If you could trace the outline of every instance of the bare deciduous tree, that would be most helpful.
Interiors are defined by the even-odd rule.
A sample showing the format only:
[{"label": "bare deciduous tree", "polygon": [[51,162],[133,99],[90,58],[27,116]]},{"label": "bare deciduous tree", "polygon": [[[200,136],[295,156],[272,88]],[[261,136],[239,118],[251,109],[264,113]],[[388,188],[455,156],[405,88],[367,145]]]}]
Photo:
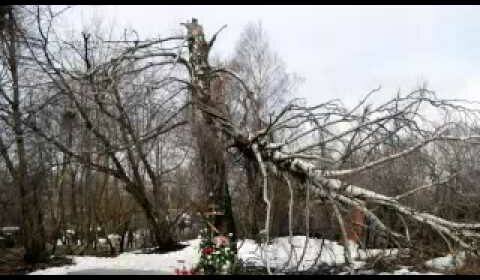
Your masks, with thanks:
[{"label": "bare deciduous tree", "polygon": [[[164,51],[170,49],[160,46],[166,43],[183,40],[181,36],[155,40],[151,42],[113,49],[108,52],[102,61],[92,61],[89,56],[88,38],[84,34],[84,44],[80,46],[66,44],[59,40],[53,41],[50,36],[58,36],[51,27],[54,13],[45,11],[40,7],[34,7],[33,12],[37,20],[38,38],[33,42],[24,35],[33,60],[42,70],[59,96],[71,105],[71,109],[80,124],[83,139],[78,147],[70,147],[57,140],[54,131],[46,131],[30,123],[30,128],[69,157],[85,166],[86,186],[90,185],[88,170],[92,169],[107,174],[120,180],[125,186],[126,191],[130,193],[143,210],[159,247],[166,248],[173,245],[173,238],[168,226],[165,201],[160,209],[164,212],[157,214],[147,192],[150,186],[160,186],[159,175],[155,171],[152,149],[152,144],[160,135],[168,133],[186,122],[179,118],[185,105],[177,106],[177,101],[185,90],[184,86],[176,87],[170,86],[175,80],[170,77],[155,76],[156,69],[163,69],[178,62],[176,53]],[[85,66],[74,62],[73,57],[67,56],[76,53]],[[102,44],[102,39],[93,43]]]},{"label": "bare deciduous tree", "polygon": [[[265,125],[265,120],[274,112],[286,104],[287,100],[291,98],[293,92],[301,80],[298,76],[292,73],[288,73],[284,62],[271,48],[268,41],[268,37],[260,22],[256,23],[249,23],[242,32],[235,48],[234,55],[227,63],[226,67],[235,72],[242,81],[252,90],[252,94],[244,94],[243,86],[234,79],[227,79],[226,88],[229,117],[240,127],[246,131],[252,132],[262,129]],[[246,209],[241,210],[248,212],[249,235],[254,237],[258,234],[260,226],[264,218],[261,214],[265,208],[262,197],[262,192],[258,167],[255,162],[244,161],[244,167],[246,179],[246,186],[250,198]]]},{"label": "bare deciduous tree", "polygon": [[[27,95],[30,92],[28,88],[35,76],[28,72],[28,66],[23,63],[20,58],[24,52],[18,41],[18,33],[24,28],[20,20],[19,12],[13,5],[0,6],[0,41],[2,50],[1,61],[0,96],[0,120],[3,127],[0,136],[0,153],[13,180],[15,187],[19,189],[22,218],[22,228],[25,252],[24,260],[33,263],[45,260],[47,256],[45,245],[46,244],[41,202],[40,183],[32,180],[33,170],[28,167],[33,165],[29,160],[27,141],[25,129],[23,123],[25,116],[25,111]],[[11,147],[15,147],[15,151],[13,153]]]}]

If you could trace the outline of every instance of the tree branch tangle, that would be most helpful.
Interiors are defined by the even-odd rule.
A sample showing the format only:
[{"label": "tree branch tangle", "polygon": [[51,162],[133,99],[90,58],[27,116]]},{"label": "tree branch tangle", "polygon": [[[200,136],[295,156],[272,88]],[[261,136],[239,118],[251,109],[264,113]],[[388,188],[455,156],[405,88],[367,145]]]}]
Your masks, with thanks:
[{"label": "tree branch tangle", "polygon": [[[368,186],[361,187],[347,181],[355,181],[354,175],[378,169],[429,147],[437,142],[456,141],[474,145],[478,135],[460,135],[453,129],[457,124],[468,125],[478,119],[478,111],[468,108],[460,101],[438,99],[432,91],[422,88],[404,96],[398,95],[382,104],[375,106],[368,104],[369,98],[375,91],[371,92],[352,109],[348,109],[335,100],[311,107],[303,106],[293,102],[284,107],[279,113],[270,115],[270,121],[263,120],[264,127],[255,133],[246,133],[224,114],[205,103],[198,107],[213,119],[217,125],[244,157],[259,164],[261,170],[267,169],[273,174],[286,174],[302,182],[307,181],[312,183],[307,186],[315,198],[323,200],[331,196],[337,204],[359,208],[374,226],[399,241],[406,241],[407,237],[388,228],[375,213],[362,203],[366,202],[371,206],[383,206],[411,220],[426,225],[453,241],[464,249],[478,252],[475,242],[480,238],[480,223],[456,222],[404,205],[400,200],[403,196],[393,197],[370,190]],[[387,149],[389,142],[404,140],[412,144],[404,149],[394,152]],[[375,151],[388,151],[386,156],[375,159]],[[426,109],[435,111],[433,115],[437,119],[427,119]],[[456,121],[438,121],[447,117]],[[246,89],[244,94],[251,95],[253,91]],[[348,169],[343,169],[346,164],[353,166]],[[229,73],[218,69],[216,73]],[[431,184],[421,190],[435,185]],[[363,159],[357,156],[363,154]]]}]

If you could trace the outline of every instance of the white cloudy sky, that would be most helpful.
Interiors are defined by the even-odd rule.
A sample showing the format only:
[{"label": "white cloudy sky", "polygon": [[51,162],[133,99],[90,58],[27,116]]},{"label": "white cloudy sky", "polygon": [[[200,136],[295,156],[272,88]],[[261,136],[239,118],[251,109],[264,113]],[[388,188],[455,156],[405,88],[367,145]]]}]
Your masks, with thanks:
[{"label": "white cloudy sky", "polygon": [[297,94],[312,103],[340,97],[347,104],[356,102],[371,89],[382,86],[381,95],[392,95],[400,89],[404,92],[411,90],[424,82],[440,96],[446,98],[466,98],[480,101],[480,7],[470,6],[142,6],[131,6],[114,5],[110,6],[76,6],[70,20],[79,26],[88,25],[93,15],[100,16],[116,23],[117,27],[129,26],[137,30],[141,37],[166,36],[181,30],[179,23],[197,17],[209,36],[225,24],[229,25],[217,40],[216,53],[223,56],[230,55],[241,31],[248,22],[260,20],[268,34],[273,48],[285,61],[289,69],[303,76],[306,80]]}]

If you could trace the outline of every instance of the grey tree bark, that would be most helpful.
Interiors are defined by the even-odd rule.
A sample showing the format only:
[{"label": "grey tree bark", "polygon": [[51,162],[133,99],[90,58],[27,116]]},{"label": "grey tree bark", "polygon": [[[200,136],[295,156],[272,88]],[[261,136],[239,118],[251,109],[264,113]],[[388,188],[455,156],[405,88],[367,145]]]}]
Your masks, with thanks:
[{"label": "grey tree bark", "polygon": [[[23,241],[25,250],[24,259],[26,262],[33,263],[44,261],[47,257],[45,229],[43,223],[43,212],[41,206],[39,184],[35,184],[29,183],[28,176],[28,165],[25,144],[25,136],[22,117],[21,100],[21,90],[18,58],[20,54],[17,35],[18,24],[16,20],[16,12],[13,6],[8,5],[0,7],[0,17],[2,21],[1,39],[7,50],[5,57],[9,70],[11,85],[11,99],[9,100],[13,122],[11,125],[15,139],[16,155],[16,164],[11,157],[8,150],[3,141],[0,141],[0,150],[3,157],[6,162],[11,175],[20,193],[20,201],[22,212],[22,225]],[[6,90],[2,88],[4,94]],[[8,120],[4,122],[8,125]]]},{"label": "grey tree bark", "polygon": [[209,195],[209,201],[214,204],[216,210],[223,213],[220,215],[215,215],[214,225],[221,234],[231,233],[235,236],[235,229],[229,191],[228,188],[226,164],[225,159],[225,142],[223,134],[219,131],[216,123],[212,117],[201,110],[198,110],[198,106],[207,106],[223,112],[225,111],[225,103],[221,85],[216,85],[212,84],[212,74],[208,59],[211,44],[205,40],[202,26],[198,24],[197,19],[193,18],[191,23],[185,24],[187,28],[187,39],[189,43],[189,62],[192,67],[191,72],[191,87],[193,108],[193,123],[194,131],[197,143],[197,148],[204,187],[207,195]]}]

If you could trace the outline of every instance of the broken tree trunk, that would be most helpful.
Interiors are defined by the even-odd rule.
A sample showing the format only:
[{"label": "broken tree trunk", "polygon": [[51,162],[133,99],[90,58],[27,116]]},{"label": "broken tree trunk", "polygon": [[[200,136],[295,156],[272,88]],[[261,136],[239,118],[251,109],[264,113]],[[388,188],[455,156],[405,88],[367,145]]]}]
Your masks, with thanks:
[{"label": "broken tree trunk", "polygon": [[227,174],[225,158],[225,138],[222,132],[218,129],[218,125],[212,116],[203,112],[198,106],[200,104],[205,105],[216,110],[223,111],[224,105],[221,88],[212,86],[212,80],[211,69],[208,63],[208,57],[210,45],[205,39],[202,26],[198,24],[197,19],[193,18],[191,23],[185,24],[188,33],[187,37],[189,44],[189,62],[192,66],[191,73],[191,89],[193,108],[192,121],[197,144],[200,165],[204,189],[209,198],[209,204],[213,204],[215,209],[223,215],[215,215],[214,226],[218,229],[221,234],[230,233],[235,235],[235,231],[229,194],[228,189]]},{"label": "broken tree trunk", "polygon": [[[301,181],[308,179],[311,183],[309,186],[313,199],[327,199],[327,194],[333,198],[336,203],[340,203],[360,210],[376,229],[398,240],[407,240],[407,237],[390,229],[371,211],[363,204],[364,200],[370,205],[382,205],[414,221],[427,225],[436,231],[452,240],[464,249],[478,253],[478,249],[475,244],[480,238],[480,223],[461,223],[447,220],[437,216],[403,205],[400,201],[401,197],[391,197],[354,185],[348,185],[338,179],[328,178],[313,164],[299,156],[281,150],[283,143],[270,143],[267,130],[262,130],[255,134],[246,135],[237,127],[220,111],[201,103],[203,113],[211,116],[217,124],[219,129],[232,141],[234,146],[249,160],[254,161],[262,160],[259,164],[264,165],[273,173],[279,173],[286,172]],[[460,142],[471,138],[457,138]],[[391,155],[392,159],[397,158],[396,155]],[[442,137],[448,140],[452,137]]]},{"label": "broken tree trunk", "polygon": [[[223,138],[231,141],[230,147],[235,147],[247,160],[259,163],[264,179],[264,194],[267,188],[265,168],[275,174],[287,173],[301,182],[308,181],[308,186],[312,199],[330,200],[338,204],[342,204],[351,208],[357,208],[375,228],[396,240],[408,240],[408,234],[403,235],[390,229],[364,204],[384,206],[409,219],[429,226],[441,235],[450,239],[468,251],[479,253],[476,243],[480,240],[480,223],[463,223],[447,220],[429,213],[423,212],[403,204],[400,200],[405,196],[430,186],[423,186],[400,196],[390,197],[359,186],[348,184],[337,178],[341,178],[345,175],[363,171],[409,154],[434,141],[476,141],[480,136],[459,137],[449,136],[439,136],[445,129],[433,132],[433,136],[424,139],[420,142],[401,152],[348,171],[327,171],[319,170],[310,160],[329,160],[314,154],[301,154],[306,151],[340,138],[353,130],[348,130],[334,136],[330,139],[309,145],[293,152],[289,152],[284,149],[287,145],[319,128],[315,127],[283,143],[275,143],[271,137],[276,129],[289,128],[289,122],[297,121],[301,123],[310,122],[316,118],[311,110],[324,106],[325,104],[312,107],[300,107],[289,104],[278,114],[272,117],[266,128],[254,133],[245,133],[231,121],[223,109],[224,103],[216,101],[210,86],[213,77],[217,78],[219,74],[226,74],[241,83],[247,94],[253,94],[241,79],[234,73],[225,69],[210,69],[208,62],[208,53],[217,35],[207,44],[205,40],[202,28],[195,19],[190,23],[186,24],[188,32],[190,55],[189,67],[191,79],[192,99],[196,110],[200,110],[201,122],[206,125],[204,131],[209,131],[209,135],[217,135],[217,140]],[[221,162],[221,158],[207,154],[210,151],[204,150],[201,155],[205,170],[209,170],[210,166],[216,166],[215,171],[224,170],[225,166]],[[380,122],[385,119],[396,119],[394,115],[365,122],[360,127]],[[420,97],[410,96],[415,102],[421,102],[425,100],[424,92],[420,91]],[[220,190],[220,186],[217,182],[210,185],[214,190]],[[221,204],[223,199],[215,196],[215,202]],[[432,105],[444,104],[440,101],[436,102],[431,100]],[[268,206],[266,226],[268,226]],[[225,194],[219,191],[214,195]],[[288,111],[294,115],[288,116]]]},{"label": "broken tree trunk", "polygon": [[356,243],[358,243],[361,239],[363,231],[365,216],[361,209],[359,207],[355,207],[350,210],[350,212],[347,230],[347,239]]}]

